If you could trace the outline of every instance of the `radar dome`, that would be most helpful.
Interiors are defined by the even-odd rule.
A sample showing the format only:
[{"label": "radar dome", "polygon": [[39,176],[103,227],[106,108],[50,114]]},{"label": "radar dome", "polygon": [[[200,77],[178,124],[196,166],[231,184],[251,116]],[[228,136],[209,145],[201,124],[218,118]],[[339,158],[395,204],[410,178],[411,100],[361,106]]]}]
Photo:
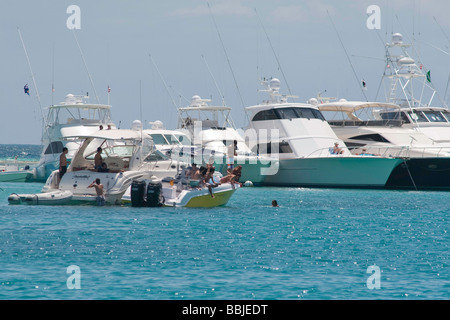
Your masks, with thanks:
[{"label": "radar dome", "polygon": [[153,125],[152,126],[151,128],[154,130],[158,130],[156,129],[162,130],[163,128],[163,122],[162,122],[158,120],[149,124]]},{"label": "radar dome", "polygon": [[392,35],[392,43],[395,45],[399,45],[403,44],[403,38],[402,34],[398,33],[396,33]]},{"label": "radar dome", "polygon": [[273,78],[269,83],[270,90],[271,89],[275,91],[279,91],[280,87],[281,87],[281,83],[279,79],[275,78]]},{"label": "radar dome", "polygon": [[72,94],[67,94],[65,100],[65,104],[69,105],[70,104],[75,104],[76,102],[76,97]]},{"label": "radar dome", "polygon": [[307,102],[312,105],[317,106],[318,104],[318,100],[316,98],[312,98],[307,101]]},{"label": "radar dome", "polygon": [[199,106],[201,101],[201,97],[197,95],[194,95],[191,99],[191,106]]},{"label": "radar dome", "polygon": [[132,122],[131,129],[137,131],[138,131],[142,129],[142,124],[140,120],[135,120]]}]

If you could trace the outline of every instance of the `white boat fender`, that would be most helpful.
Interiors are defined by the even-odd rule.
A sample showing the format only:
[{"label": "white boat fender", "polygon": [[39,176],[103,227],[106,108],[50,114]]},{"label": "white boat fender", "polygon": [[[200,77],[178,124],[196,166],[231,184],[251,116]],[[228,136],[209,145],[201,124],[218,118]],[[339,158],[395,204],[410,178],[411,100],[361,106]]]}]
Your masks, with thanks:
[{"label": "white boat fender", "polygon": [[21,197],[16,193],[12,193],[8,198],[8,202],[11,204],[21,204]]},{"label": "white boat fender", "polygon": [[244,184],[245,187],[253,187],[254,186],[252,182],[253,181],[246,181]]}]

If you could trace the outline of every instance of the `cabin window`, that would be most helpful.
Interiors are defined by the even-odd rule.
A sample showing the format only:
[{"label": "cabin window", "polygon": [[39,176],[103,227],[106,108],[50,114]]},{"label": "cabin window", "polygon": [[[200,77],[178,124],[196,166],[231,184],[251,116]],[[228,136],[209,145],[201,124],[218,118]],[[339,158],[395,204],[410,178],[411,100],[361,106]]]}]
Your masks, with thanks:
[{"label": "cabin window", "polygon": [[441,112],[449,123],[450,121],[450,112],[443,110],[445,111],[441,111]]},{"label": "cabin window", "polygon": [[311,109],[311,110],[313,114],[316,119],[319,119],[323,121],[326,121],[323,115],[320,111],[315,109]]},{"label": "cabin window", "polygon": [[367,134],[365,135],[361,135],[349,138],[349,139],[354,140],[372,141],[377,142],[384,142],[389,143],[389,141],[379,134]]},{"label": "cabin window", "polygon": [[153,134],[149,135],[151,136],[155,145],[167,145],[168,143],[162,134]]},{"label": "cabin window", "polygon": [[295,109],[293,108],[283,108],[279,109],[275,109],[278,114],[280,119],[292,119],[299,118],[299,116]]},{"label": "cabin window", "polygon": [[[258,154],[262,153],[263,154],[271,154],[276,152],[272,152],[272,143],[266,143],[264,144],[258,144],[252,151],[257,153]],[[280,142],[278,145],[278,154],[289,153],[293,153],[293,151],[288,142]]]},{"label": "cabin window", "polygon": [[279,119],[290,119],[288,120],[301,118],[308,119],[319,119],[325,122],[325,119],[320,111],[315,109],[309,108],[297,108],[292,107],[288,108],[281,108],[266,110],[260,112],[255,115],[252,121],[276,120]]},{"label": "cabin window", "polygon": [[64,147],[61,141],[54,141],[49,144],[44,154],[57,154],[62,153]]},{"label": "cabin window", "polygon": [[273,109],[269,109],[271,110],[266,110],[258,112],[255,116],[254,116],[252,121],[257,121],[274,120],[279,119],[278,116]]},{"label": "cabin window", "polygon": [[428,119],[432,122],[447,122],[444,116],[438,111],[424,111],[424,112]]},{"label": "cabin window", "polygon": [[429,121],[425,115],[420,111],[414,110],[414,112],[408,112],[408,113],[412,119],[417,121],[418,122],[429,122]]},{"label": "cabin window", "polygon": [[410,123],[410,120],[409,120],[407,115],[403,112],[383,112],[385,113],[381,113],[380,115],[383,120],[397,120],[397,121],[401,119],[403,123]]}]

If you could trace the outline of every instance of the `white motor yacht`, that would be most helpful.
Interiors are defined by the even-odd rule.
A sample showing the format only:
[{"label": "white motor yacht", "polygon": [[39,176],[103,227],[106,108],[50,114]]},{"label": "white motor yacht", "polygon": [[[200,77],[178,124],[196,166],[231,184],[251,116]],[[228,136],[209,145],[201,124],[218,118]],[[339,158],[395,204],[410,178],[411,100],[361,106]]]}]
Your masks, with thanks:
[{"label": "white motor yacht", "polygon": [[42,146],[42,151],[39,163],[34,167],[33,180],[40,181],[45,181],[54,170],[59,168],[59,157],[62,152],[64,147],[68,148],[67,160],[70,162],[82,141],[75,139],[65,139],[69,136],[81,136],[90,134],[98,131],[101,125],[106,130],[109,128],[114,129],[117,127],[112,123],[110,112],[112,106],[99,104],[90,104],[87,96],[78,96],[71,94],[67,94],[65,101],[58,104],[49,106],[45,121],[44,122],[41,142]]},{"label": "white motor yacht", "polygon": [[[386,58],[385,70],[381,82],[380,88],[384,88],[385,102],[398,104],[401,108],[400,118],[403,122],[403,126],[409,128],[422,132],[435,142],[442,143],[450,143],[450,113],[446,104],[433,85],[431,71],[421,62],[420,57],[415,60],[409,52],[412,47],[411,44],[404,43],[403,37],[399,32],[392,35],[392,41],[385,46]],[[392,113],[384,113],[383,118],[398,116],[398,114]],[[380,100],[377,94],[376,101]],[[384,90],[379,90],[380,94]]]},{"label": "white motor yacht", "polygon": [[342,99],[338,101],[319,104],[318,108],[327,119],[337,136],[344,141],[353,154],[365,156],[381,155],[399,158],[404,160],[392,173],[386,185],[389,188],[402,188],[422,190],[429,189],[450,189],[450,144],[437,142],[415,127],[407,126],[412,123],[411,113],[404,110],[397,105],[388,103],[348,101]]},{"label": "white motor yacht", "polygon": [[[97,201],[97,191],[92,185],[98,178],[104,189],[104,199],[107,204],[122,204],[122,197],[130,186],[133,180],[140,179],[148,179],[156,174],[154,172],[145,170],[145,163],[154,151],[153,144],[150,138],[143,137],[140,131],[115,129],[117,130],[101,130],[89,135],[72,137],[83,141],[82,145],[75,154],[67,171],[60,180],[58,169],[54,171],[49,177],[40,194],[25,195],[13,194],[8,198],[10,204],[25,204],[38,205],[94,203]],[[98,170],[94,169],[94,159],[98,147],[102,148],[102,162],[107,165]],[[162,172],[160,176],[165,176],[168,172]]]},{"label": "white motor yacht", "polygon": [[392,172],[402,160],[384,156],[362,157],[351,154],[342,139],[338,138],[317,107],[309,104],[287,102],[287,97],[279,95],[280,82],[277,78],[269,81],[262,81],[271,98],[258,105],[245,108],[251,120],[249,128],[256,132],[257,139],[249,143],[253,150],[261,154],[279,158],[279,169],[277,174],[266,177],[264,184],[276,186],[327,187],[383,188]]},{"label": "white motor yacht", "polygon": [[261,185],[266,177],[271,172],[271,168],[278,167],[278,159],[258,155],[249,148],[244,139],[236,130],[230,114],[232,108],[225,106],[212,106],[208,105],[209,99],[203,99],[198,96],[193,96],[190,106],[178,109],[179,119],[178,130],[185,132],[191,137],[193,145],[203,148],[203,154],[195,158],[195,163],[206,163],[214,161],[214,165],[218,171],[225,175],[227,172],[227,158],[231,157],[228,153],[229,148],[236,140],[236,154],[233,158],[235,167],[241,164],[242,168],[241,182],[250,181],[255,185]]}]

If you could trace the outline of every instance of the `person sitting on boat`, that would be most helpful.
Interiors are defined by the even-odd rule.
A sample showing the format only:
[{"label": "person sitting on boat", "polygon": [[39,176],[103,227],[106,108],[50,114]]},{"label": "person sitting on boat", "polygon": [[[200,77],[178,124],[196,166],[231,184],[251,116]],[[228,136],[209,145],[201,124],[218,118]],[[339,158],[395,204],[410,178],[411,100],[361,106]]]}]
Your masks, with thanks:
[{"label": "person sitting on boat", "polygon": [[345,152],[339,147],[339,143],[337,142],[335,142],[334,145],[333,149],[331,150],[331,154],[342,154]]},{"label": "person sitting on boat", "polygon": [[193,180],[199,180],[201,177],[199,170],[196,163],[193,163],[191,168],[188,173],[189,178]]},{"label": "person sitting on boat", "polygon": [[103,148],[99,147],[97,148],[97,152],[94,158],[94,167],[95,171],[101,172],[103,160],[101,155],[102,151],[102,149]]},{"label": "person sitting on boat", "polygon": [[220,183],[215,182],[214,179],[213,175],[215,171],[215,167],[211,167],[207,169],[205,177],[204,182],[207,187],[212,198],[216,198],[215,197],[212,191],[212,188],[214,188],[220,185]]},{"label": "person sitting on boat", "polygon": [[99,178],[98,178],[87,187],[89,188],[95,188],[97,196],[96,198],[97,204],[97,206],[104,206],[105,204],[104,192],[104,188]]},{"label": "person sitting on boat", "polygon": [[104,162],[102,162],[101,167],[98,171],[99,172],[109,172],[109,170],[106,163]]},{"label": "person sitting on boat", "polygon": [[233,176],[232,181],[237,182],[235,183],[239,183],[239,179],[241,178],[242,172],[242,167],[243,166],[239,165],[238,166],[231,171],[231,172],[234,177]]},{"label": "person sitting on boat", "polygon": [[60,165],[59,170],[60,178],[61,180],[67,170],[67,160],[66,155],[68,152],[68,148],[64,147],[62,152],[60,156]]},{"label": "person sitting on boat", "polygon": [[358,155],[365,156],[376,156],[376,155],[371,153],[367,153],[367,149],[363,148],[362,151],[363,152]]}]

